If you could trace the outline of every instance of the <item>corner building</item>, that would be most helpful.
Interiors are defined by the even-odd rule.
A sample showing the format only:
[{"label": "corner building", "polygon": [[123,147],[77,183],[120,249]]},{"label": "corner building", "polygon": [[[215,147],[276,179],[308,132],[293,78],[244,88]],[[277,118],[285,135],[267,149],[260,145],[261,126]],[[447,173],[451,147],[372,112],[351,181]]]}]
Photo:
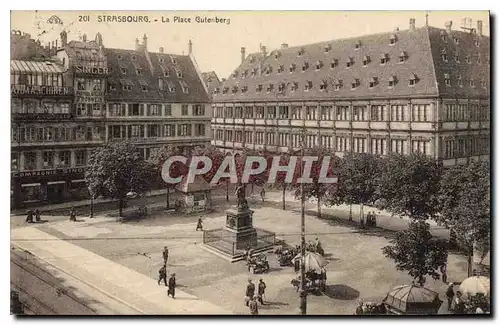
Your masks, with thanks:
[{"label": "corner building", "polygon": [[483,35],[481,20],[471,32],[453,30],[451,21],[442,29],[427,26],[415,28],[415,19],[410,19],[409,29],[293,47],[283,44],[281,48],[268,53],[263,45],[259,53],[245,54],[245,48],[241,48],[241,64],[223,84],[214,90],[212,127],[214,136],[213,144],[228,151],[246,148],[279,152],[289,152],[300,149],[301,132],[305,132],[305,147],[323,146],[331,149],[339,156],[348,151],[386,155],[392,152],[402,153],[421,152],[442,161],[447,166],[473,159],[489,159],[490,133],[490,38]]}]

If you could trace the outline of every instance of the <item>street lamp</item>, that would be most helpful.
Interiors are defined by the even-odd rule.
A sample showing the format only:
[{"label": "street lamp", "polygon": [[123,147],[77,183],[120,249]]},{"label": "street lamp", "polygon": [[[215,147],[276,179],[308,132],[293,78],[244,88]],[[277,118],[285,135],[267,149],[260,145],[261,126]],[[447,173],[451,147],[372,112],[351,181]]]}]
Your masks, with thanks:
[{"label": "street lamp", "polygon": [[[307,305],[307,293],[306,289],[305,268],[305,203],[304,182],[303,178],[300,185],[301,197],[301,260],[300,271],[301,275],[300,292],[300,307],[301,315],[306,315]],[[305,141],[305,129],[302,127],[301,134],[301,174],[305,173],[304,172],[303,164]]]}]

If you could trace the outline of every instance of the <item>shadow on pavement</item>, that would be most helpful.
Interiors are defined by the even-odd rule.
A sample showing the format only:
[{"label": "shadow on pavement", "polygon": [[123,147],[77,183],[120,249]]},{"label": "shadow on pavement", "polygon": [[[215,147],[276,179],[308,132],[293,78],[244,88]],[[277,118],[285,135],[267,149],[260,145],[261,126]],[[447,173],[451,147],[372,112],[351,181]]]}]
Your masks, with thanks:
[{"label": "shadow on pavement", "polygon": [[358,298],[360,294],[360,292],[353,288],[349,286],[341,284],[338,284],[334,285],[327,285],[325,290],[324,295],[328,296],[329,298],[341,300],[353,300]]}]

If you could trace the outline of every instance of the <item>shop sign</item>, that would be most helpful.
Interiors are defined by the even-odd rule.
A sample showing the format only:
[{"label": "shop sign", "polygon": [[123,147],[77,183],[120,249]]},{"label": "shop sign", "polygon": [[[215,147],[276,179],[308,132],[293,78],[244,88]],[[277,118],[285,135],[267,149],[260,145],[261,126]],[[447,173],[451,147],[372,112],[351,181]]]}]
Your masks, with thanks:
[{"label": "shop sign", "polygon": [[84,166],[79,168],[57,169],[52,169],[36,171],[15,172],[12,176],[21,180],[29,178],[37,177],[58,176],[70,176],[84,173],[86,169]]},{"label": "shop sign", "polygon": [[103,75],[107,75],[108,73],[108,68],[106,67],[102,67],[84,66],[79,65],[75,66],[75,71],[76,73],[85,74]]},{"label": "shop sign", "polygon": [[47,86],[41,85],[23,85],[15,84],[11,86],[11,94],[14,95],[72,95],[72,87]]}]

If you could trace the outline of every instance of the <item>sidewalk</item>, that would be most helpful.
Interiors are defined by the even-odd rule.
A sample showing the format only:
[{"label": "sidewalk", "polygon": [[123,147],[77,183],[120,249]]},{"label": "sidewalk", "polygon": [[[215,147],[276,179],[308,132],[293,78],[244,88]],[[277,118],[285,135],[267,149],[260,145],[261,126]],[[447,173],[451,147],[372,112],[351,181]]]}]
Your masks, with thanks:
[{"label": "sidewalk", "polygon": [[155,315],[172,314],[191,315],[214,314],[231,314],[231,312],[209,302],[201,300],[176,288],[176,299],[168,298],[165,285],[159,286],[155,280],[84,249],[31,227],[12,229],[11,242],[20,248],[28,251],[53,267],[71,275],[75,278],[111,297],[125,305],[137,311],[137,314]]}]

